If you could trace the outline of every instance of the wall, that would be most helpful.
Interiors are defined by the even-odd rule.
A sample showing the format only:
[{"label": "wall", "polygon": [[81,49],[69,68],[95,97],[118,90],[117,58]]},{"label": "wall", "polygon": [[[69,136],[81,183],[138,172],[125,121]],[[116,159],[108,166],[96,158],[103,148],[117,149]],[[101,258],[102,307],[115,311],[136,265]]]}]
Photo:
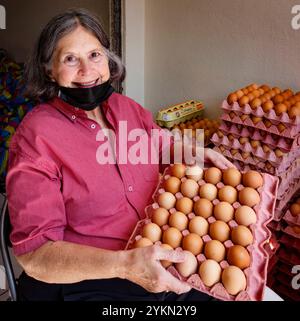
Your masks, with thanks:
[{"label": "wall", "polygon": [[106,31],[109,32],[109,0],[53,0],[49,1],[31,0],[22,1],[16,0],[0,0],[0,4],[4,6],[6,10],[6,30],[0,30],[0,48],[4,48],[13,54],[14,58],[19,62],[23,62],[30,52],[41,30],[51,17],[60,12],[73,7],[83,7],[96,13],[100,18]]},{"label": "wall", "polygon": [[219,107],[223,99],[231,91],[253,82],[275,85],[285,88],[290,87],[295,90],[300,90],[300,60],[299,56],[300,48],[300,30],[296,31],[291,28],[291,7],[298,3],[293,0],[231,0],[227,1],[219,0],[145,0],[145,105],[155,113],[160,107],[176,103],[190,98],[203,100],[207,108],[207,116],[214,117],[220,113]]}]

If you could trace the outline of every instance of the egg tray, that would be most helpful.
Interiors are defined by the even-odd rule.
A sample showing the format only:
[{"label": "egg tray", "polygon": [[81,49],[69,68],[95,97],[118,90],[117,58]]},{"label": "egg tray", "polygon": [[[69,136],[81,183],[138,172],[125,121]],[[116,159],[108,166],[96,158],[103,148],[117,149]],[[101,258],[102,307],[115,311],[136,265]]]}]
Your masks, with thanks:
[{"label": "egg tray", "polygon": [[276,280],[272,288],[273,289],[274,289],[276,293],[277,293],[284,298],[282,299],[296,301],[300,301],[300,296],[297,290],[293,290],[290,284],[288,286]]},{"label": "egg tray", "polygon": [[291,183],[290,187],[288,190],[281,199],[277,200],[276,203],[275,211],[274,216],[274,220],[279,221],[283,216],[287,209],[289,203],[292,198],[297,192],[300,188],[300,179],[296,179],[293,183]]},{"label": "egg tray", "polygon": [[269,229],[273,232],[280,232],[281,230],[281,223],[282,222],[273,220],[267,225]]},{"label": "egg tray", "polygon": [[[285,233],[295,238],[300,239],[300,233],[296,233],[293,229],[293,226],[289,225],[283,228],[282,229],[283,233]],[[299,263],[300,265],[300,260]]]},{"label": "egg tray", "polygon": [[296,251],[300,252],[300,239],[293,237],[287,234],[284,234],[279,238],[279,242],[289,248]]},{"label": "egg tray", "polygon": [[226,113],[233,112],[234,112],[239,116],[244,114],[247,115],[252,115],[256,117],[263,117],[267,119],[275,122],[287,124],[289,126],[295,126],[299,128],[300,128],[300,117],[298,116],[291,119],[288,114],[287,112],[282,113],[280,116],[276,115],[275,111],[276,110],[272,109],[267,112],[264,111],[260,105],[256,109],[252,109],[250,105],[249,104],[245,104],[245,106],[241,106],[236,102],[231,105],[230,106],[226,100],[224,100],[221,107]]},{"label": "egg tray", "polygon": [[250,127],[246,127],[242,125],[238,125],[230,122],[222,121],[219,130],[226,134],[232,134],[235,138],[246,137],[250,137],[254,140],[263,141],[267,145],[273,148],[279,148],[285,152],[288,152],[292,150],[298,149],[300,146],[300,134],[293,138],[287,138],[272,134]]},{"label": "egg tray", "polygon": [[284,220],[290,225],[296,225],[300,227],[300,215],[293,216],[290,211],[289,209],[285,214],[284,213],[283,220]]},{"label": "egg tray", "polygon": [[[270,260],[276,253],[280,247],[280,243],[277,241],[277,237],[273,234],[270,239],[269,242],[268,240],[264,246],[264,248],[268,255],[269,259]],[[269,227],[268,225],[267,227]]]},{"label": "egg tray", "polygon": [[[236,154],[232,155],[231,151],[228,148],[228,146],[219,145],[220,146],[215,146],[213,149],[218,152],[224,155],[224,156],[233,160],[240,161],[249,165],[255,166],[254,167],[258,170],[259,170],[270,173],[270,174],[274,175],[278,174],[279,175],[288,169],[291,164],[290,162],[281,162],[280,165],[275,164],[276,168],[270,161],[272,167],[268,168],[266,162],[259,159],[255,156],[248,156],[245,160],[242,156],[241,153],[237,152]],[[223,151],[219,148],[222,146],[226,149]]]},{"label": "egg tray", "polygon": [[[262,300],[266,283],[266,279],[268,262],[269,257],[267,252],[264,248],[265,243],[271,238],[271,231],[267,228],[267,224],[272,220],[278,184],[277,178],[267,174],[263,174],[264,185],[258,189],[261,198],[261,202],[253,208],[258,215],[256,223],[249,227],[253,235],[253,243],[247,247],[251,258],[251,266],[244,270],[247,281],[247,285],[246,289],[235,296],[230,295],[220,282],[209,288],[204,285],[198,274],[194,274],[187,278],[180,275],[173,265],[166,269],[179,279],[188,283],[195,289],[208,294],[218,299],[226,301],[233,301]],[[151,221],[151,214],[154,209],[160,207],[156,201],[158,196],[165,191],[162,186],[164,180],[170,176],[170,168],[167,168],[153,195],[153,204],[146,207],[146,219],[138,222],[126,246],[126,250],[132,248],[134,242],[142,237],[141,233],[143,226]],[[196,257],[199,263],[206,259],[203,252]],[[201,237],[205,245],[211,239],[209,235],[205,235]],[[228,240],[223,244],[227,248],[233,245],[232,240]],[[224,260],[219,264],[223,269],[228,266],[228,262]],[[238,224],[233,220],[227,223],[232,228]],[[212,216],[207,219],[209,223],[215,222],[215,218]],[[232,205],[235,209],[240,206],[240,202],[236,202]],[[176,193],[175,196],[178,200],[182,197],[182,193]],[[215,186],[219,189],[223,187],[224,183],[219,183]],[[196,215],[193,212],[188,214],[189,220]],[[173,208],[169,210],[170,216],[177,210]],[[198,181],[199,186],[203,185],[205,182],[203,179]],[[216,199],[212,202],[215,206],[220,200]],[[241,190],[244,186],[238,185],[236,190]],[[183,236],[190,232],[187,230],[182,231]],[[168,228],[168,224],[162,227],[163,231]],[[196,201],[201,197],[197,196],[192,199]],[[160,241],[156,243],[160,244]]]},{"label": "egg tray", "polygon": [[274,167],[278,167],[282,163],[291,163],[300,156],[300,148],[291,151],[285,155],[278,157],[272,149],[268,152],[264,152],[263,148],[259,145],[257,148],[253,148],[250,143],[241,144],[237,138],[232,141],[230,141],[227,136],[223,136],[221,139],[216,133],[212,136],[211,141],[217,146],[223,145],[225,149],[238,149],[243,152],[247,152],[253,154],[252,158],[255,160],[254,156],[260,161],[264,162],[269,161]]},{"label": "egg tray", "polygon": [[271,125],[268,129],[265,125],[262,120],[255,124],[253,122],[250,118],[247,118],[244,122],[239,116],[235,115],[232,119],[229,114],[225,113],[224,112],[221,116],[221,120],[245,126],[247,126],[258,129],[263,130],[269,133],[292,139],[299,134],[300,129],[300,125],[294,126],[289,126],[285,128],[282,132],[279,131],[276,125]]}]

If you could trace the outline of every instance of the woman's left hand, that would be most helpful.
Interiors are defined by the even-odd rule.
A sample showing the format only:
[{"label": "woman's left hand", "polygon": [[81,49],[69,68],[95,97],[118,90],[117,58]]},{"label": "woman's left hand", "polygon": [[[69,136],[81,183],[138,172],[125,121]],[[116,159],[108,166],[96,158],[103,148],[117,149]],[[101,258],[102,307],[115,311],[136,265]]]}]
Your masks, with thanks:
[{"label": "woman's left hand", "polygon": [[221,154],[217,152],[210,148],[205,148],[204,151],[204,161],[207,162],[209,161],[210,162],[220,169],[226,169],[231,167],[236,168],[234,164],[233,164]]}]

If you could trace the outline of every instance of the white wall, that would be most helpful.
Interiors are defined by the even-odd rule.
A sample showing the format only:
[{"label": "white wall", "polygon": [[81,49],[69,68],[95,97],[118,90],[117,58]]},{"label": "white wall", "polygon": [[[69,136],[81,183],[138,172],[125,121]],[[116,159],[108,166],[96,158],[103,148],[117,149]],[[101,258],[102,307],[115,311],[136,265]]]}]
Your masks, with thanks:
[{"label": "white wall", "polygon": [[109,0],[28,0],[24,1],[16,0],[0,0],[0,4],[4,6],[6,10],[6,30],[0,30],[0,48],[4,48],[13,54],[14,58],[19,62],[24,62],[30,53],[37,38],[44,25],[55,15],[69,8],[76,7],[83,7],[96,13],[100,18],[107,33],[109,32]]},{"label": "white wall", "polygon": [[298,2],[293,0],[145,0],[145,105],[155,113],[160,107],[180,102],[186,99],[202,99],[207,109],[208,116],[214,117],[220,113],[219,108],[221,102],[229,92],[252,82],[263,83],[280,86],[284,88],[290,87],[295,90],[300,90],[300,30],[296,31],[291,28],[291,8]]},{"label": "white wall", "polygon": [[125,0],[123,3],[123,18],[125,22],[123,26],[123,59],[126,66],[127,74],[124,89],[124,94],[134,99],[142,105],[145,103],[145,92],[144,86],[145,76],[144,72],[145,66],[145,14],[145,0]]}]

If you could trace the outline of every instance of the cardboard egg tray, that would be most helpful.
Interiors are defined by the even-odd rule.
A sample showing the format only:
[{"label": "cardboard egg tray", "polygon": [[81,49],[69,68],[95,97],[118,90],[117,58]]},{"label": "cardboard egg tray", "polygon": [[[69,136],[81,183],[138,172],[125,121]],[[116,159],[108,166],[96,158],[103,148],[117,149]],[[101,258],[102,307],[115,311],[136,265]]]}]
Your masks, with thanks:
[{"label": "cardboard egg tray", "polygon": [[279,242],[284,245],[288,248],[293,249],[291,250],[295,250],[299,252],[300,252],[300,239],[292,237],[292,236],[285,234],[284,234],[279,238]]},{"label": "cardboard egg tray", "polygon": [[[235,296],[230,295],[226,290],[222,283],[220,282],[210,287],[205,286],[197,272],[186,278],[181,275],[172,264],[167,270],[181,280],[186,282],[195,289],[208,294],[218,299],[226,301],[235,301],[262,300],[266,283],[267,269],[269,256],[264,246],[271,236],[271,232],[266,225],[273,219],[274,208],[278,184],[278,179],[268,174],[262,174],[264,185],[256,190],[260,193],[261,202],[252,208],[257,212],[257,222],[249,227],[253,235],[253,244],[246,247],[250,255],[251,261],[250,266],[243,271],[246,277],[247,283],[246,289]],[[141,238],[141,231],[145,224],[151,222],[151,214],[154,209],[159,207],[157,200],[158,196],[165,191],[163,188],[163,180],[170,176],[170,168],[167,168],[156,190],[153,195],[153,203],[145,208],[146,219],[138,222],[127,244],[126,249],[132,248],[135,241]],[[199,264],[206,259],[203,252],[196,256]],[[208,234],[201,237],[204,244],[212,239]],[[219,263],[222,269],[226,268],[229,264],[225,259]],[[232,240],[228,240],[223,243],[227,249],[233,245]],[[234,219],[227,223],[232,228],[238,225]],[[207,220],[211,225],[216,219],[211,215]],[[241,205],[238,201],[231,205],[236,209]],[[181,193],[175,193],[176,200],[183,197]],[[205,185],[205,181],[202,179],[198,181],[199,186]],[[221,182],[215,186],[219,189],[225,185]],[[239,191],[244,188],[241,184],[235,188]],[[169,210],[170,215],[178,210],[174,208]],[[193,212],[188,214],[189,219],[193,218],[195,215]],[[188,234],[189,230],[185,230],[181,232],[183,236]],[[219,203],[218,199],[211,201],[215,205]],[[166,230],[169,225],[164,225],[161,230]],[[195,196],[192,201],[196,201],[201,197]],[[183,250],[180,247],[175,250]],[[185,177],[180,180],[185,181]]]},{"label": "cardboard egg tray", "polygon": [[222,121],[221,125],[219,129],[226,135],[232,134],[237,139],[241,137],[249,137],[253,140],[257,140],[260,141],[274,149],[279,147],[284,153],[300,148],[300,135],[298,135],[294,138],[287,138],[272,134],[266,132],[255,128],[250,127],[246,127],[242,125],[238,125],[230,122]]},{"label": "cardboard egg tray", "polygon": [[269,133],[282,136],[282,137],[291,138],[291,139],[295,137],[299,134],[300,128],[300,123],[295,126],[287,125],[285,129],[284,130],[280,132],[277,126],[282,122],[277,122],[273,121],[274,124],[269,127],[266,127],[262,120],[254,124],[250,117],[248,118],[243,121],[240,117],[241,116],[235,115],[232,119],[229,114],[225,113],[223,113],[221,117],[222,120],[233,123],[251,127],[254,128],[265,131]]},{"label": "cardboard egg tray", "polygon": [[261,141],[266,144],[272,148],[280,148],[284,152],[288,152],[292,150],[298,149],[300,146],[300,135],[298,135],[293,138],[287,138],[277,135],[268,133],[262,130],[259,130],[255,128],[250,127],[246,127],[242,125],[238,125],[230,122],[222,121],[221,125],[219,129],[226,135],[228,136],[229,134],[233,135],[237,139],[241,137],[249,137],[253,140]]},{"label": "cardboard egg tray", "polygon": [[300,215],[294,216],[293,216],[289,210],[284,214],[283,219],[290,225],[296,225],[300,227]]},{"label": "cardboard egg tray", "polygon": [[[232,160],[240,161],[253,166],[258,170],[264,171],[269,173],[273,175],[279,175],[285,171],[290,167],[292,160],[291,161],[281,162],[280,165],[276,164],[273,163],[269,161],[265,161],[250,153],[250,154],[247,158],[243,158],[242,153],[242,151],[238,152],[233,155],[228,146],[218,145],[220,146],[215,146],[213,149],[218,152],[222,154],[226,157]],[[220,150],[221,146],[225,147],[224,148],[224,151]]]},{"label": "cardboard egg tray", "polygon": [[264,111],[260,105],[256,109],[252,109],[250,105],[246,104],[245,106],[241,106],[236,102],[231,105],[228,104],[227,100],[224,100],[221,107],[226,113],[233,112],[240,116],[243,115],[252,115],[256,117],[263,117],[269,120],[273,121],[277,123],[283,123],[290,127],[290,126],[294,126],[299,129],[298,130],[299,132],[300,126],[300,117],[298,116],[292,119],[289,116],[287,112],[282,113],[280,116],[276,115],[275,111],[276,110],[272,109],[267,112]]},{"label": "cardboard egg tray", "polygon": [[[293,226],[298,226],[296,225],[289,225],[283,228],[282,229],[283,232],[295,238],[300,239],[300,233],[296,233],[293,228]],[[300,263],[300,257],[299,259],[299,265]]]},{"label": "cardboard egg tray", "polygon": [[258,148],[253,148],[249,142],[245,143],[246,144],[241,144],[238,139],[233,139],[235,140],[230,141],[227,136],[223,136],[221,139],[216,133],[212,136],[211,141],[217,146],[223,145],[225,149],[237,149],[243,152],[251,153],[253,160],[257,160],[263,162],[269,162],[275,167],[279,167],[281,163],[286,163],[290,164],[296,159],[300,156],[300,148],[294,150],[285,155],[278,157],[273,150],[268,151],[270,152],[265,152],[261,146],[256,147]]}]

